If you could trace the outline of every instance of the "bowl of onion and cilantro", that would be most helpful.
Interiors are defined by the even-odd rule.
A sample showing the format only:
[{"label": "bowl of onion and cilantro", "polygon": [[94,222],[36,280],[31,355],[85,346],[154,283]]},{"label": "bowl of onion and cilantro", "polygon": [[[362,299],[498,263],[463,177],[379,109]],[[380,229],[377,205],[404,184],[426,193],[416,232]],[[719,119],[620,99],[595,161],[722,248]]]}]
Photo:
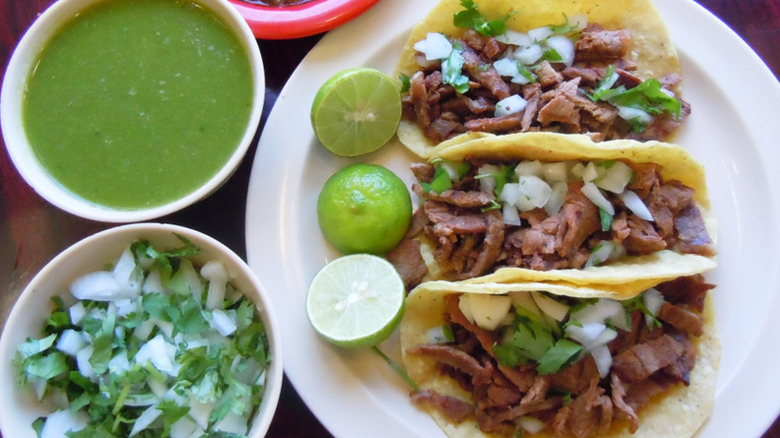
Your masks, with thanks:
[{"label": "bowl of onion and cilantro", "polygon": [[143,223],[115,227],[86,238],[60,253],[33,278],[14,305],[0,337],[0,376],[7,390],[0,393],[0,429],[2,436],[19,438],[84,437],[263,437],[267,431],[278,403],[282,382],[282,350],[278,327],[267,293],[246,263],[226,246],[203,233],[176,225]]}]

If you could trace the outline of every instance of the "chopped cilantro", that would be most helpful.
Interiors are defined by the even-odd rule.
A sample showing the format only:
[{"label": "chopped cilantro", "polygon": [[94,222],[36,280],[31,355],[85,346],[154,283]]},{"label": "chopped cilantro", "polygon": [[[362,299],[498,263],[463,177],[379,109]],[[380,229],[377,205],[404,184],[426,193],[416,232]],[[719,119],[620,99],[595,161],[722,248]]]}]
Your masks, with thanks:
[{"label": "chopped cilantro", "polygon": [[444,83],[452,85],[458,93],[463,94],[469,90],[469,78],[461,73],[465,60],[462,55],[462,49],[458,49],[454,47],[449,57],[442,61],[442,78]]},{"label": "chopped cilantro", "polygon": [[493,346],[494,352],[502,365],[509,366],[515,366],[519,364],[525,364],[529,360],[538,361],[554,344],[554,340],[549,326],[539,321],[531,321],[521,317],[516,319],[520,322],[515,326],[511,337],[503,342]]},{"label": "chopped cilantro", "polygon": [[557,50],[551,48],[544,51],[539,61],[540,62],[544,61],[557,62],[563,62],[563,58]]},{"label": "chopped cilantro", "polygon": [[549,25],[549,29],[550,28],[554,34],[562,35],[566,35],[580,30],[577,23],[570,23],[568,17],[566,13],[562,13],[564,20],[563,24],[555,25]]},{"label": "chopped cilantro", "polygon": [[506,21],[511,17],[510,13],[501,19],[489,20],[485,20],[473,0],[461,0],[460,3],[466,9],[456,13],[453,18],[453,24],[457,27],[473,29],[486,36],[494,36],[502,34],[506,32]]},{"label": "chopped cilantro", "polygon": [[579,354],[582,350],[582,346],[566,339],[559,339],[552,347],[548,349],[538,361],[538,365],[537,370],[539,375],[543,375],[552,374],[558,371],[562,368],[574,362]]},{"label": "chopped cilantro", "polygon": [[613,215],[609,213],[605,210],[603,208],[599,208],[599,212],[601,225],[601,231],[609,231],[611,227],[613,220]]},{"label": "chopped cilantro", "polygon": [[[160,251],[147,242],[135,242],[130,247],[142,281],[153,269],[161,274],[162,291],[140,294],[129,303],[81,300],[85,314],[77,326],[71,323],[68,311],[61,299],[54,299],[55,309],[47,318],[42,339],[31,339],[20,345],[13,360],[23,383],[30,379],[45,384],[44,395],[67,403],[71,412],[82,411],[92,420],[80,431],[65,433],[71,438],[111,438],[129,435],[141,413],[154,404],[160,412],[160,418],[135,435],[140,438],[169,437],[174,424],[189,413],[190,407],[171,398],[158,401],[157,390],[171,390],[186,401],[191,395],[215,407],[209,414],[210,426],[230,413],[250,418],[260,404],[265,388],[261,377],[271,360],[265,328],[256,316],[255,304],[238,293],[225,301],[223,310],[237,328],[225,337],[211,324],[212,312],[204,309],[199,296],[195,296],[180,278],[182,269],[193,269],[189,274],[199,275],[187,258],[201,250],[179,235],[184,245],[171,251]],[[86,361],[54,348],[66,328],[82,334],[87,344],[78,352],[92,350]],[[35,431],[41,431],[46,420],[44,416],[33,423]],[[144,346],[149,359],[137,362],[136,357]],[[237,437],[241,435],[207,432],[204,436]],[[209,283],[201,277],[203,284]]]},{"label": "chopped cilantro", "polygon": [[400,93],[404,93],[410,89],[410,78],[408,75],[401,73],[399,76],[399,81],[401,82]]},{"label": "chopped cilantro", "polygon": [[491,200],[490,204],[480,209],[481,212],[484,213],[489,211],[501,209],[503,207],[497,201],[493,200]]},{"label": "chopped cilantro", "polygon": [[517,65],[519,74],[523,76],[530,83],[532,83],[536,81],[537,77],[537,75],[532,72],[528,67],[519,61],[517,61]]},{"label": "chopped cilantro", "polygon": [[622,302],[624,308],[628,314],[638,310],[642,312],[643,314],[652,318],[653,323],[655,326],[660,328],[663,324],[652,313],[645,305],[643,299],[643,294],[640,294],[631,299]]},{"label": "chopped cilantro", "polygon": [[442,165],[440,162],[435,165],[435,171],[433,180],[429,183],[420,183],[426,193],[432,191],[433,191],[439,194],[452,188],[452,183],[450,176],[446,169]]}]

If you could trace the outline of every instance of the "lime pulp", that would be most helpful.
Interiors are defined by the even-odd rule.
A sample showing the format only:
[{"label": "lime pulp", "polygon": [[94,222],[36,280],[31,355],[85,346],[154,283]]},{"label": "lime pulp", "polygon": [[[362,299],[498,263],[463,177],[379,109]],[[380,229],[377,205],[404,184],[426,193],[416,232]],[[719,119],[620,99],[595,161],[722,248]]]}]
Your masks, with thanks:
[{"label": "lime pulp", "polygon": [[309,287],[306,302],[306,310],[309,321],[317,333],[328,341],[343,347],[356,348],[376,345],[390,336],[400,322],[403,312],[405,290],[403,282],[392,264],[380,257],[366,254],[353,254],[336,259],[327,264],[316,274]]}]

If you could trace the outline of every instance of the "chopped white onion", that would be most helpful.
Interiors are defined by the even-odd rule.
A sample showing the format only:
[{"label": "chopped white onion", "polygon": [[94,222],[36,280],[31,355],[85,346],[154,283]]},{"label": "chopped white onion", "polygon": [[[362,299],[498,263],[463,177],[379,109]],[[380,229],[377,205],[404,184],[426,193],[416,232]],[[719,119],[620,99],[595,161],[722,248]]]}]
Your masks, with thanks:
[{"label": "chopped white onion", "polygon": [[137,363],[142,364],[148,361],[158,370],[170,374],[173,370],[173,364],[175,360],[176,347],[165,341],[162,335],[157,335],[139,348],[134,358]]},{"label": "chopped white onion", "polygon": [[552,29],[548,26],[544,26],[542,27],[536,28],[528,31],[527,33],[531,40],[535,42],[540,42],[550,37],[553,33]]},{"label": "chopped white onion", "polygon": [[503,222],[507,225],[517,226],[521,226],[522,222],[517,208],[514,204],[510,204],[505,201],[502,205]]},{"label": "chopped white onion", "polygon": [[210,310],[222,307],[226,288],[229,277],[228,273],[224,265],[218,261],[208,261],[201,269],[201,274],[205,279],[209,281],[208,293],[206,301],[206,308]]},{"label": "chopped white onion", "polygon": [[467,307],[473,318],[474,323],[486,330],[494,330],[499,326],[510,309],[512,304],[510,296],[502,295],[470,294],[462,294],[459,299],[459,306],[462,312],[464,307]]},{"label": "chopped white onion", "polygon": [[567,162],[555,162],[553,163],[546,163],[541,165],[541,173],[544,178],[548,183],[559,182],[564,182],[568,181]]},{"label": "chopped white onion", "polygon": [[186,416],[184,416],[173,424],[170,431],[170,438],[189,438],[194,435],[198,434],[198,438],[204,431],[198,431],[199,427],[193,420]]},{"label": "chopped white onion", "polygon": [[582,180],[586,183],[590,182],[604,175],[605,171],[602,167],[596,166],[594,162],[589,162],[584,168],[581,176]]},{"label": "chopped white onion", "polygon": [[228,336],[232,334],[237,328],[236,324],[231,319],[224,311],[219,309],[212,310],[212,319],[210,322],[211,327],[218,331],[222,336]]},{"label": "chopped white onion", "polygon": [[[651,288],[646,290],[643,294],[643,302],[648,311],[654,316],[657,317],[659,312],[665,301],[665,300],[661,292],[654,288]],[[649,315],[645,315],[646,323],[649,325],[653,323],[653,319]]]},{"label": "chopped white onion", "polygon": [[511,205],[516,205],[519,201],[522,195],[518,183],[506,183],[503,187],[501,193],[498,194],[498,201],[504,201]]},{"label": "chopped white onion", "polygon": [[40,434],[40,438],[59,438],[66,437],[65,432],[75,432],[84,428],[89,422],[89,417],[85,412],[81,410],[74,412],[67,408],[51,413],[46,419]]},{"label": "chopped white onion", "polygon": [[76,325],[80,324],[83,318],[86,314],[86,310],[84,306],[82,301],[78,301],[78,302],[69,308],[69,314],[70,320],[72,324]]},{"label": "chopped white onion", "polygon": [[636,193],[630,190],[626,190],[618,195],[626,206],[629,209],[637,216],[646,221],[653,222],[654,220],[652,214],[646,205]]},{"label": "chopped white onion", "polygon": [[592,182],[588,182],[583,185],[581,192],[598,207],[606,211],[608,214],[613,215],[615,213],[613,205],[608,201],[600,191],[598,187],[593,184]]},{"label": "chopped white onion", "polygon": [[584,180],[584,172],[586,168],[584,164],[581,162],[576,162],[571,168],[571,173],[575,178]]},{"label": "chopped white onion", "polygon": [[126,350],[122,350],[121,352],[116,354],[108,363],[108,370],[113,373],[123,373],[128,371],[133,367],[131,367],[128,359]]},{"label": "chopped white onion", "polygon": [[542,431],[546,427],[546,423],[534,417],[530,416],[521,416],[518,420],[518,424],[522,429],[531,434],[536,434]]},{"label": "chopped white onion", "polygon": [[625,311],[621,303],[614,300],[602,298],[595,303],[584,307],[576,312],[571,313],[571,318],[576,320],[583,324],[598,323],[603,323],[608,322],[618,328],[625,330],[629,330],[630,326],[628,325]]},{"label": "chopped white onion", "polygon": [[587,349],[595,345],[594,341],[599,338],[599,337],[606,328],[606,326],[602,323],[597,323],[593,322],[591,323],[582,323],[582,326],[578,326],[573,324],[566,325],[566,336],[573,340],[574,340],[581,344]]},{"label": "chopped white onion", "polygon": [[633,176],[633,170],[627,165],[621,161],[614,161],[608,169],[603,166],[596,166],[599,168],[604,169],[602,176],[600,172],[600,178],[593,182],[600,188],[616,193],[620,193],[624,191],[625,187],[630,181]]},{"label": "chopped white onion", "polygon": [[238,415],[231,410],[223,419],[213,425],[212,430],[221,431],[234,434],[240,436],[246,435],[247,429],[247,418],[243,415]]},{"label": "chopped white onion", "polygon": [[569,306],[539,292],[530,292],[536,304],[541,310],[554,319],[559,322],[564,320],[568,313],[570,308]]},{"label": "chopped white onion", "polygon": [[495,111],[494,113],[495,117],[500,117],[511,114],[517,113],[525,109],[527,102],[524,98],[517,94],[514,94],[497,102],[495,107]]},{"label": "chopped white onion", "polygon": [[521,85],[525,85],[531,82],[536,79],[537,76],[535,74],[531,73],[531,77],[530,79],[524,75],[519,73],[519,74],[515,75],[511,80],[512,83],[516,83]]},{"label": "chopped white onion", "polygon": [[556,182],[551,185],[552,191],[550,197],[544,207],[548,214],[552,216],[560,212],[565,200],[565,196],[568,190],[568,184],[565,182]]},{"label": "chopped white onion", "polygon": [[88,299],[99,301],[112,301],[124,298],[133,298],[138,295],[139,290],[126,284],[122,285],[117,282],[112,272],[104,271],[95,271],[84,275],[78,278],[71,284],[70,289],[71,294],[76,298],[81,300]]},{"label": "chopped white onion", "polygon": [[625,120],[630,121],[637,121],[641,123],[646,125],[652,123],[653,119],[652,115],[640,109],[630,107],[622,106],[617,106],[619,111],[618,115]]},{"label": "chopped white onion", "polygon": [[452,341],[445,333],[443,324],[432,328],[425,333],[429,343],[438,344],[446,343]]},{"label": "chopped white onion", "polygon": [[533,206],[540,208],[544,206],[548,201],[552,193],[552,188],[543,180],[537,176],[529,175],[523,175],[518,178],[518,186],[522,194],[526,196]]},{"label": "chopped white onion", "polygon": [[535,63],[542,57],[543,53],[541,46],[537,44],[534,44],[529,46],[516,49],[513,53],[514,58],[518,61],[525,65],[531,65]]},{"label": "chopped white onion", "polygon": [[519,308],[524,309],[529,312],[540,318],[542,314],[541,311],[536,304],[533,298],[529,292],[521,291],[514,292],[509,292],[508,296],[510,297],[512,304],[515,308]]},{"label": "chopped white onion", "polygon": [[543,167],[542,163],[538,160],[531,161],[526,160],[519,162],[515,169],[515,173],[517,176],[532,175],[537,177],[542,176],[542,171]]},{"label": "chopped white onion", "polygon": [[[494,176],[479,177],[480,190],[485,192],[492,193],[496,186],[496,182]],[[492,175],[500,172],[500,168],[498,166],[490,164],[484,164],[478,169],[477,174],[480,175]]]},{"label": "chopped white onion", "polygon": [[517,63],[514,59],[505,58],[501,58],[493,63],[493,67],[499,75],[513,77],[518,75],[519,71]]},{"label": "chopped white onion", "polygon": [[426,35],[426,39],[419,41],[414,45],[414,49],[424,54],[427,61],[431,61],[439,59],[445,59],[449,57],[453,49],[452,45],[445,35],[434,32],[430,32]]},{"label": "chopped white onion", "polygon": [[597,249],[591,252],[588,259],[585,264],[585,268],[586,267],[596,266],[608,260],[612,254],[614,250],[614,242],[607,240],[603,240],[598,244]]},{"label": "chopped white onion", "polygon": [[609,346],[603,345],[592,350],[591,353],[597,366],[600,376],[603,378],[607,377],[612,364],[612,357],[608,347]]},{"label": "chopped white onion", "polygon": [[555,50],[560,54],[563,64],[570,67],[573,63],[575,55],[574,44],[568,37],[561,35],[555,35],[550,37],[545,41],[546,46]]},{"label": "chopped white onion", "polygon": [[88,345],[88,346],[79,351],[76,355],[76,362],[80,373],[85,377],[96,382],[97,376],[89,360],[91,358],[93,351],[92,345]]},{"label": "chopped white onion", "polygon": [[155,292],[162,293],[166,291],[162,283],[161,272],[157,269],[153,269],[147,274],[146,278],[142,287],[142,292],[146,294]]},{"label": "chopped white onion", "polygon": [[503,34],[499,35],[495,37],[496,40],[503,43],[518,46],[527,46],[533,43],[532,39],[527,34],[519,32],[512,30],[508,30]]},{"label": "chopped white onion", "polygon": [[56,349],[70,356],[75,356],[81,350],[87,346],[87,342],[81,334],[71,329],[67,329],[62,332],[56,344]]},{"label": "chopped white onion", "polygon": [[132,437],[144,430],[148,428],[163,412],[159,409],[158,409],[156,404],[150,406],[136,419],[132,429],[128,437]]},{"label": "chopped white onion", "polygon": [[117,283],[118,284],[124,287],[128,287],[139,292],[143,279],[143,274],[141,269],[136,266],[135,258],[129,246],[122,253],[117,261],[112,273]]}]

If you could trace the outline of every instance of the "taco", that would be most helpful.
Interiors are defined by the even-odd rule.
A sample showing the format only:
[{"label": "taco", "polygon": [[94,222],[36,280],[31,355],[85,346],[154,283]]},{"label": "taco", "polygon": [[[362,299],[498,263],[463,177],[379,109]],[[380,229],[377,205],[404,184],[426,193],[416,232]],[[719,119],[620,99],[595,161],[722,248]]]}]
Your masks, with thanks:
[{"label": "taco", "polygon": [[720,353],[709,290],[713,287],[697,274],[662,283],[632,298],[620,301],[608,290],[537,283],[497,284],[475,284],[431,282],[419,286],[408,296],[399,336],[407,375],[421,388],[410,396],[415,404],[430,415],[450,438],[461,438],[485,436],[568,437],[586,438],[596,436],[692,437],[712,412]]},{"label": "taco", "polygon": [[473,140],[462,144],[437,146],[427,163],[412,163],[412,170],[418,180],[411,187],[420,200],[405,238],[386,255],[400,272],[410,290],[422,281],[439,280],[481,282],[553,281],[574,284],[600,284],[630,296],[658,281],[704,272],[716,266],[715,222],[710,212],[704,170],[685,149],[668,143],[617,140],[595,143],[588,136],[547,133],[525,133]]},{"label": "taco", "polygon": [[442,142],[460,142],[479,137],[518,132],[541,131],[588,134],[599,140],[623,138],[666,141],[690,111],[690,105],[680,98],[681,69],[676,51],[663,21],[650,0],[620,0],[604,2],[593,0],[537,0],[518,2],[510,0],[442,0],[413,30],[403,50],[395,75],[409,79],[403,95],[404,116],[398,129],[398,137],[411,151],[426,159],[432,147]]}]

